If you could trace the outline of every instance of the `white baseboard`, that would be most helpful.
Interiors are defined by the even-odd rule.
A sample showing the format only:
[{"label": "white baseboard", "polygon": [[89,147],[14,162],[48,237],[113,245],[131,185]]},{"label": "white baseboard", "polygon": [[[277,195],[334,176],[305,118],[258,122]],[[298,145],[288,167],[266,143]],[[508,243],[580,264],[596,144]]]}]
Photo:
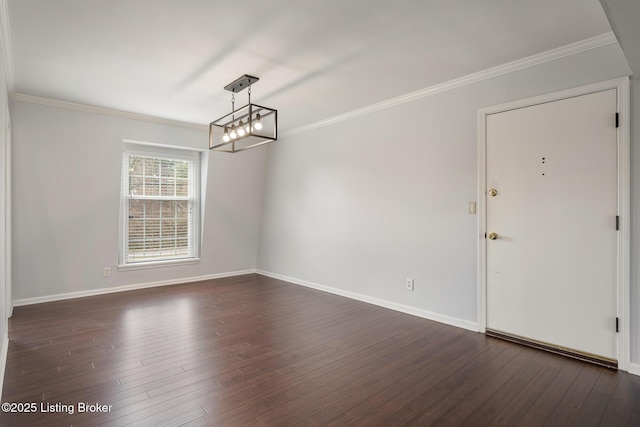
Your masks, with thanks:
[{"label": "white baseboard", "polygon": [[7,332],[6,334],[5,332],[2,342],[0,353],[0,402],[2,402],[2,395],[3,385],[7,360],[9,341]]},{"label": "white baseboard", "polygon": [[13,306],[15,307],[42,303],[69,299],[100,295],[126,291],[163,286],[188,283],[214,279],[237,276],[247,274],[257,273],[255,269],[248,269],[248,270],[220,273],[209,275],[185,278],[173,279],[162,281],[126,285],[108,288],[103,288],[92,290],[65,293],[32,298],[18,299],[13,301]]},{"label": "white baseboard", "polygon": [[269,277],[299,285],[323,291],[386,308],[453,326],[476,332],[478,332],[479,328],[478,323],[432,312],[368,296],[323,285],[266,271],[257,269],[256,273]]},{"label": "white baseboard", "polygon": [[628,371],[631,375],[632,374],[640,376],[640,364],[636,363],[632,363],[630,362],[628,366]]}]

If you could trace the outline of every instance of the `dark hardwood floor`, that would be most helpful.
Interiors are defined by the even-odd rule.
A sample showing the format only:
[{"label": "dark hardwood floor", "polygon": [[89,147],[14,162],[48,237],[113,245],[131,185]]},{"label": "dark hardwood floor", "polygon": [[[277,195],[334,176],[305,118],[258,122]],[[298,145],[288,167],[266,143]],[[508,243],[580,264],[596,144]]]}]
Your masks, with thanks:
[{"label": "dark hardwood floor", "polygon": [[[10,324],[10,342],[2,402],[37,404],[36,413],[0,413],[1,426],[137,425],[144,426],[333,426],[460,425],[467,426],[504,425],[611,426],[640,425],[640,378],[393,311],[257,275],[243,276],[15,308]],[[108,412],[81,412],[81,403],[106,405]]]}]

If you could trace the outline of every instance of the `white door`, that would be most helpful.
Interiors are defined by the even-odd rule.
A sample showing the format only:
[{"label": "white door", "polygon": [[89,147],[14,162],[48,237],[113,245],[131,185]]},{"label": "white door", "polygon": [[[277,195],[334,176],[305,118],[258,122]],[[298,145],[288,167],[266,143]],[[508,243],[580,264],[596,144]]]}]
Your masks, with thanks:
[{"label": "white door", "polygon": [[611,361],[617,361],[616,334],[616,287],[617,143],[615,123],[616,89],[609,90],[489,115],[486,122],[487,142],[487,189],[486,202],[487,234],[496,233],[496,240],[486,239],[487,266],[487,329],[528,340]]}]

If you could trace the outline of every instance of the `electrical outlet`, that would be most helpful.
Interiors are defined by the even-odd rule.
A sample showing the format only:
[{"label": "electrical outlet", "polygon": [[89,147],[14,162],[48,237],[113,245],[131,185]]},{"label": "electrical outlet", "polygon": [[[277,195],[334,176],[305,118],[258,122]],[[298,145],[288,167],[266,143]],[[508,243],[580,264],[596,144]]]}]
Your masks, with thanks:
[{"label": "electrical outlet", "polygon": [[272,252],[270,255],[270,262],[273,263],[275,262],[275,256]]},{"label": "electrical outlet", "polygon": [[106,277],[110,277],[111,275],[111,267],[105,267],[103,270],[103,276]]},{"label": "electrical outlet", "polygon": [[411,278],[406,278],[405,285],[405,289],[409,291],[413,291],[414,289],[414,280]]}]

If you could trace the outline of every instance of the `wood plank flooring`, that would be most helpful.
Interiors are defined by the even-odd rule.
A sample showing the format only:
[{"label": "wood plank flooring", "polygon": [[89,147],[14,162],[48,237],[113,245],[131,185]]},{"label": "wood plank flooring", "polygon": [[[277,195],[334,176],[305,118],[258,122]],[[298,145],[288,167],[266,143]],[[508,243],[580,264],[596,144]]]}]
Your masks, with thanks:
[{"label": "wood plank flooring", "polygon": [[[288,425],[311,426],[454,426],[517,425],[640,426],[640,377],[614,371],[460,329],[258,275],[236,277],[15,308],[10,324],[10,343],[2,400],[11,403],[36,403],[36,413],[0,413],[0,426],[277,426]],[[108,412],[81,411],[81,403],[108,405]]]}]

